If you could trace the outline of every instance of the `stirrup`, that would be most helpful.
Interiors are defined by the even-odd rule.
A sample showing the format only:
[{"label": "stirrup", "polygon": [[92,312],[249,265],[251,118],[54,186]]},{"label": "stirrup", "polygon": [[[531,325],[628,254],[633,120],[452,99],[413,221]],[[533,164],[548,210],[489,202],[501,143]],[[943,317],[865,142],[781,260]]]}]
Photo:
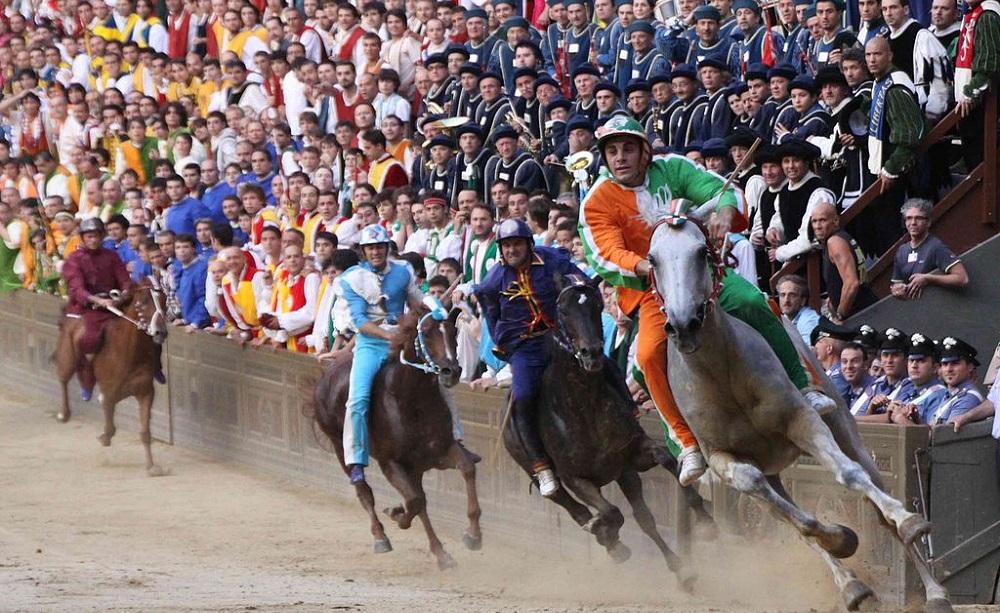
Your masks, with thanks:
[{"label": "stirrup", "polygon": [[550,467],[536,472],[535,476],[538,482],[539,491],[542,496],[548,498],[552,497],[561,488],[560,483],[554,472]]},{"label": "stirrup", "polygon": [[826,395],[824,392],[810,388],[806,388],[802,390],[802,394],[813,410],[814,410],[821,416],[827,415],[837,408],[835,400]]},{"label": "stirrup", "polygon": [[699,447],[697,445],[683,449],[679,457],[680,463],[680,471],[678,477],[680,485],[684,486],[688,486],[696,482],[707,470],[707,463]]}]

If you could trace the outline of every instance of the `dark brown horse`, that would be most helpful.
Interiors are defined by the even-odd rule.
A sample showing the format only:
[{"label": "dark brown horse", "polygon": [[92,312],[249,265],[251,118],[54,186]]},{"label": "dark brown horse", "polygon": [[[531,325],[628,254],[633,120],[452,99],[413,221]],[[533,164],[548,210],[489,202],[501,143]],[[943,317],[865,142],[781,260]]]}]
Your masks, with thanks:
[{"label": "dark brown horse", "polygon": [[[101,348],[93,358],[94,373],[100,390],[105,421],[104,432],[97,438],[103,446],[109,446],[115,433],[114,413],[117,403],[129,397],[135,397],[139,404],[140,416],[140,437],[145,450],[147,472],[151,476],[163,475],[163,471],[153,463],[151,448],[150,417],[154,394],[153,378],[159,363],[160,346],[165,340],[167,333],[163,292],[145,280],[132,286],[130,292],[117,298],[122,315],[106,324]],[[63,422],[69,421],[71,414],[69,405],[68,384],[76,370],[78,362],[77,347],[84,330],[82,318],[64,316],[60,326],[60,337],[53,357],[62,389],[63,407],[57,418]]]},{"label": "dark brown horse", "polygon": [[[462,370],[455,359],[457,334],[455,324],[459,311],[456,307],[441,323],[435,320],[425,311],[405,315],[390,354],[401,359],[390,359],[381,369],[375,380],[368,414],[370,454],[378,463],[383,475],[403,497],[403,504],[384,511],[402,529],[409,528],[414,518],[419,517],[426,531],[431,550],[441,570],[455,566],[455,561],[444,549],[431,525],[426,509],[426,497],[422,484],[423,474],[429,470],[456,468],[461,471],[466,484],[468,525],[462,540],[468,549],[477,550],[481,547],[480,510],[476,489],[474,465],[453,438],[452,417],[440,386],[453,387],[457,382]],[[345,473],[349,471],[344,462],[343,432],[352,354],[341,355],[326,369],[314,392],[315,420],[330,439]],[[389,552],[393,549],[376,512],[373,492],[367,482],[355,486],[358,498],[370,517],[375,553]]]},{"label": "dark brown horse", "polygon": [[[649,437],[635,418],[636,409],[618,367],[604,356],[601,314],[603,306],[602,296],[595,286],[582,280],[557,277],[557,286],[562,288],[557,300],[557,329],[550,337],[550,361],[543,376],[538,411],[538,428],[545,447],[564,486],[550,499],[564,508],[581,527],[592,533],[616,562],[628,560],[631,551],[618,538],[624,520],[622,512],[603,496],[601,487],[615,481],[630,504],[636,521],[644,533],[655,543],[683,589],[691,590],[694,578],[658,532],[654,518],[644,499],[640,474],[659,464],[677,476],[677,463],[665,446]],[[504,433],[505,446],[515,461],[531,476],[533,468],[519,441],[516,429],[509,426]],[[695,511],[697,520],[713,531],[714,525],[701,497],[692,489],[683,488],[687,503]],[[596,515],[577,499],[596,510]]]}]

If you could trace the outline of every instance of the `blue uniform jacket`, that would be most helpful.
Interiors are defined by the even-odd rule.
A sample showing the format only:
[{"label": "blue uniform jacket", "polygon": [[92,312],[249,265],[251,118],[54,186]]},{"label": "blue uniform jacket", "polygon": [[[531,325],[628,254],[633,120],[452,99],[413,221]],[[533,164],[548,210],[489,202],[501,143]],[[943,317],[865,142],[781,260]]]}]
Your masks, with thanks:
[{"label": "blue uniform jacket", "polygon": [[221,181],[210,187],[205,188],[201,196],[201,200],[204,206],[209,212],[214,223],[229,223],[222,210],[222,202],[224,198],[236,195],[236,190],[225,181]]},{"label": "blue uniform jacket", "polygon": [[170,206],[167,210],[166,215],[166,227],[177,235],[184,234],[189,234],[193,236],[195,233],[195,222],[199,219],[212,216],[210,212],[200,201],[191,197],[187,197],[179,202]]},{"label": "blue uniform jacket", "polygon": [[980,404],[985,399],[975,382],[968,380],[953,388],[949,388],[940,403],[933,410],[928,409],[927,414],[924,418],[924,422],[931,426],[948,422],[958,416],[971,410]]},{"label": "blue uniform jacket", "polygon": [[186,266],[177,261],[174,270],[174,275],[177,298],[180,304],[182,317],[185,321],[200,328],[210,324],[210,317],[205,306],[205,301],[207,270],[207,262],[201,258],[197,258]]},{"label": "blue uniform jacket", "polygon": [[565,250],[548,247],[535,247],[531,265],[524,271],[517,271],[504,264],[494,267],[483,282],[475,287],[474,291],[483,309],[489,331],[498,348],[508,354],[514,353],[525,341],[541,336],[555,325],[556,313],[556,303],[559,293],[554,280],[555,274],[587,276],[571,261],[570,256]]}]

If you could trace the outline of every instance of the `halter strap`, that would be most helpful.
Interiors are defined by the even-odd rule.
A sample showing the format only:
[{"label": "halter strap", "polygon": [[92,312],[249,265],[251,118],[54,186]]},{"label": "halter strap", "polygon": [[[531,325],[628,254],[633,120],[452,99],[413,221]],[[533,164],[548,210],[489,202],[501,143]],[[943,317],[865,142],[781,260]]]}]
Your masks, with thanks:
[{"label": "halter strap", "polygon": [[[713,283],[712,290],[706,304],[714,304],[721,292],[727,266],[735,266],[736,262],[734,257],[730,254],[723,255],[722,251],[713,244],[709,237],[709,232],[703,223],[699,220],[681,213],[671,213],[658,220],[652,227],[651,237],[660,225],[667,225],[673,228],[680,228],[687,222],[694,224],[702,234],[709,257]],[[665,301],[656,284],[656,276],[651,269],[648,278],[650,287],[657,302],[660,306],[661,310],[665,310]]]},{"label": "halter strap", "polygon": [[399,354],[399,360],[401,364],[415,368],[428,374],[435,375],[439,374],[441,370],[440,366],[434,361],[427,350],[422,328],[424,322],[427,318],[431,317],[433,313],[429,312],[419,319],[417,325],[417,333],[413,343],[417,358],[423,362],[411,362],[405,358],[405,350],[401,350]]}]

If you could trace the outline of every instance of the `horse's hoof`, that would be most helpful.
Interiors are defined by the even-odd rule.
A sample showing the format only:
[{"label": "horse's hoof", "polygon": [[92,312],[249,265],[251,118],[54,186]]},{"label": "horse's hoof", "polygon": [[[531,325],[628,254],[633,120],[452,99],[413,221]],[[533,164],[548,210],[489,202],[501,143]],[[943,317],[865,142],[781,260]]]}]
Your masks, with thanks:
[{"label": "horse's hoof", "polygon": [[374,553],[377,554],[388,553],[394,550],[389,539],[381,539],[374,542]]},{"label": "horse's hoof", "polygon": [[102,446],[107,447],[111,446],[111,440],[113,436],[113,432],[112,434],[102,434],[97,437],[97,439]]},{"label": "horse's hoof", "polygon": [[586,531],[593,534],[603,525],[603,521],[599,515],[595,515],[585,523],[581,527]]},{"label": "horse's hoof", "polygon": [[631,556],[631,550],[621,542],[618,541],[607,547],[608,554],[615,563],[621,564],[628,560]]},{"label": "horse's hoof", "polygon": [[71,416],[71,412],[67,411],[65,413],[61,412],[57,413],[56,418],[59,422],[64,423],[68,422]]},{"label": "horse's hoof", "polygon": [[466,532],[463,536],[463,543],[466,548],[471,551],[479,551],[482,547],[482,536],[474,536]]},{"label": "horse's hoof", "polygon": [[845,526],[837,524],[834,524],[829,527],[837,534],[832,538],[825,540],[828,542],[821,542],[821,544],[833,557],[843,559],[853,556],[856,552],[859,544],[859,540],[857,534],[851,529]]},{"label": "horse's hoof", "polygon": [[146,468],[147,476],[152,477],[157,477],[166,476],[170,474],[169,470],[155,464],[150,466]]},{"label": "horse's hoof", "polygon": [[456,568],[458,563],[446,552],[442,552],[442,553],[438,558],[438,568],[443,571]]},{"label": "horse's hoof", "polygon": [[683,568],[676,573],[678,585],[682,591],[688,594],[693,594],[695,585],[697,581],[697,575],[686,568]]},{"label": "horse's hoof", "polygon": [[389,508],[385,508],[383,512],[393,521],[397,524],[400,529],[406,530],[412,525],[412,518],[408,519],[404,507],[400,505],[398,506]]},{"label": "horse's hoof", "polygon": [[924,608],[925,613],[954,613],[954,610],[950,602],[945,598],[934,598],[927,601]]},{"label": "horse's hoof", "polygon": [[874,596],[874,592],[864,583],[857,579],[851,579],[845,586],[842,591],[842,595],[846,608],[850,611],[858,611],[862,603],[868,599]]},{"label": "horse's hoof", "polygon": [[897,526],[897,532],[900,538],[906,546],[910,545],[917,539],[927,534],[931,531],[932,525],[922,517],[916,514],[910,514],[910,516]]}]

